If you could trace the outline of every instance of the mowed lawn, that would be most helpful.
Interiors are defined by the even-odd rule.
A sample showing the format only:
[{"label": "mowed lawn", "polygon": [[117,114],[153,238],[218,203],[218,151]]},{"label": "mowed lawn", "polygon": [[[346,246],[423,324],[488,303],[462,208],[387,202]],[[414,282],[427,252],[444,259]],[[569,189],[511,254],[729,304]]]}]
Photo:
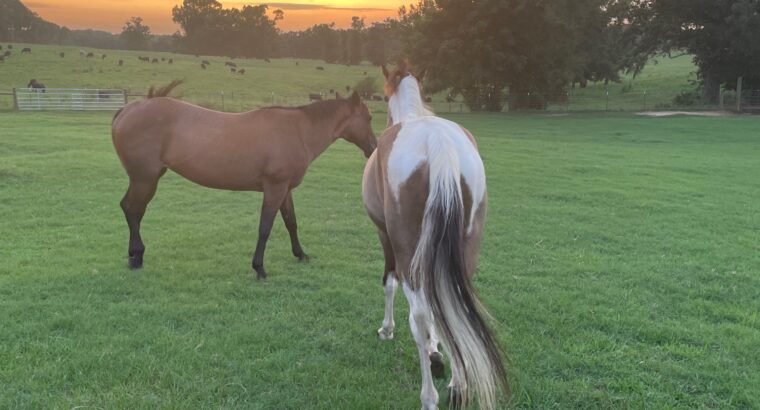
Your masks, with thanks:
[{"label": "mowed lawn", "polygon": [[[301,239],[312,261],[300,264],[291,256],[289,239],[278,218],[265,256],[271,278],[257,282],[249,269],[262,194],[216,191],[196,186],[171,173],[166,174],[142,224],[147,249],[144,270],[131,271],[126,268],[127,228],[118,204],[127,181],[110,141],[110,114],[0,113],[0,408],[27,409],[117,408],[418,409],[420,381],[417,352],[408,327],[406,300],[397,294],[397,340],[382,343],[375,335],[383,316],[382,253],[361,201],[360,187],[364,158],[357,148],[340,141],[315,162],[295,196]],[[478,138],[489,180],[489,211],[477,287],[495,319],[494,327],[508,356],[513,395],[503,408],[566,409],[757,408],[760,382],[760,178],[760,118],[646,118],[629,115],[532,115],[454,115]],[[444,405],[446,380],[437,381]],[[377,114],[376,131],[381,131],[385,116]]]}]

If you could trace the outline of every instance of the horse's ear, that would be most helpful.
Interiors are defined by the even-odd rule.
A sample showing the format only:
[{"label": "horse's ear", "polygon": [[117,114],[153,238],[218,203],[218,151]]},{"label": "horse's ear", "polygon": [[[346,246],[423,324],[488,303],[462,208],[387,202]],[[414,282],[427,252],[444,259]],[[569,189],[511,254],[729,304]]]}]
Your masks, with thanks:
[{"label": "horse's ear", "polygon": [[423,82],[424,79],[427,71],[427,68],[425,68],[421,70],[416,77],[419,82]]},{"label": "horse's ear", "polygon": [[382,70],[383,76],[387,79],[389,75],[389,73],[385,64],[382,65]]}]

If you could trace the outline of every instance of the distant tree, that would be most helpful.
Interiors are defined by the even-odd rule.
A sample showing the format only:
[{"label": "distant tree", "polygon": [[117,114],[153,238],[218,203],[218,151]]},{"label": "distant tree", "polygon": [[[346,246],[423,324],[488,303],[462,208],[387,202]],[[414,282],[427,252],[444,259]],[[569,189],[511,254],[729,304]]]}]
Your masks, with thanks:
[{"label": "distant tree", "polygon": [[144,24],[142,18],[138,16],[132,16],[125,24],[120,35],[120,39],[124,45],[126,49],[133,50],[142,50],[147,49],[151,36],[150,27]]},{"label": "distant tree", "polygon": [[365,26],[364,19],[354,16],[352,19],[351,30],[348,31],[348,41],[347,45],[348,51],[348,57],[346,62],[353,65],[360,64],[362,60],[362,53],[363,31]]},{"label": "distant tree", "polygon": [[624,18],[630,22],[631,29],[626,36],[631,50],[641,56],[635,69],[641,71],[647,58],[661,53],[684,52],[693,55],[703,87],[703,99],[710,103],[718,103],[720,85],[734,86],[737,76],[744,76],[747,84],[760,85],[760,10],[760,0],[636,0]]}]

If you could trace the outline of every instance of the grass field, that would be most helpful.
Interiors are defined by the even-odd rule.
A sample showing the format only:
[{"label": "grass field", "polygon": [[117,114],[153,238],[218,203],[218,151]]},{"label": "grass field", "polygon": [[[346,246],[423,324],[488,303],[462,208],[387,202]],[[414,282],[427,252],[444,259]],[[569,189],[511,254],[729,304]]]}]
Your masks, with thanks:
[{"label": "grass field", "polygon": [[[109,139],[110,114],[0,113],[0,408],[39,409],[105,408],[406,409],[419,407],[418,355],[406,321],[407,305],[398,295],[396,341],[380,343],[375,335],[383,316],[382,253],[359,197],[364,158],[356,148],[340,141],[315,163],[295,195],[302,241],[312,261],[300,264],[291,256],[287,233],[278,219],[266,253],[270,278],[265,284],[254,280],[249,266],[261,194],[207,190],[167,173],[142,225],[147,248],[145,269],[135,272],[126,269],[127,228],[118,204],[127,182]],[[563,409],[758,408],[760,321],[760,163],[759,119],[750,117],[708,118],[655,118],[589,114],[565,116],[525,115],[452,115],[479,139],[488,175],[490,207],[477,287],[495,318],[497,335],[508,355],[513,395],[506,408]],[[384,117],[376,114],[376,130],[381,131]]]},{"label": "grass field", "polygon": [[[246,69],[246,75],[232,74],[224,64],[228,58],[161,53],[106,50],[94,50],[95,58],[81,58],[77,47],[28,45],[16,45],[15,54],[4,63],[0,63],[0,92],[25,86],[32,77],[52,88],[105,88],[126,89],[135,94],[144,93],[151,84],[166,84],[177,77],[188,81],[182,88],[183,98],[208,107],[228,111],[241,111],[268,105],[296,105],[306,103],[309,92],[320,92],[329,97],[331,89],[344,93],[346,86],[353,86],[366,75],[376,78],[380,87],[382,77],[379,68],[366,64],[350,67],[313,60],[273,59],[268,64],[264,60],[236,59],[237,67]],[[694,90],[695,70],[691,56],[682,56],[674,59],[663,57],[656,59],[637,77],[625,76],[621,83],[591,84],[586,89],[574,88],[567,102],[552,104],[547,108],[554,111],[633,111],[657,108],[673,108],[673,98],[683,91]],[[455,112],[468,109],[459,103],[449,104],[445,102],[445,92],[434,96],[432,106],[439,112]],[[139,55],[160,58],[174,58],[174,65],[163,62],[156,64],[142,62],[137,59]],[[12,99],[8,96],[0,100],[0,109],[12,107]],[[17,54],[23,46],[32,47],[32,54],[23,55]],[[212,62],[207,71],[200,68],[202,59]],[[383,103],[372,103],[374,110],[384,110]],[[122,68],[117,65],[119,58],[125,60]],[[65,54],[64,59],[57,56],[62,50]],[[326,71],[317,71],[316,66],[322,66]],[[107,54],[106,59],[101,59],[100,54]]]}]

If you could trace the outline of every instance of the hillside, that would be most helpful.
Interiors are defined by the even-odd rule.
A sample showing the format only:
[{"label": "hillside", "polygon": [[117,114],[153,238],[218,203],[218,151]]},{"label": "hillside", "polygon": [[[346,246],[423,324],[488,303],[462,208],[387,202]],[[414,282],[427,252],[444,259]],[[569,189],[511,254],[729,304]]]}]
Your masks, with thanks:
[{"label": "hillside", "polygon": [[[245,75],[233,74],[224,64],[227,58],[138,51],[105,50],[64,46],[15,44],[17,49],[29,45],[33,53],[25,55],[15,54],[4,63],[0,63],[0,92],[8,91],[14,87],[24,87],[32,77],[52,88],[109,88],[126,89],[135,94],[143,93],[151,85],[163,84],[177,78],[186,79],[186,84],[180,89],[185,99],[209,107],[231,111],[240,111],[271,104],[292,105],[307,103],[308,93],[320,92],[329,97],[330,89],[345,92],[346,86],[353,86],[366,75],[376,77],[378,86],[382,80],[379,68],[366,63],[358,66],[328,64],[317,60],[273,59],[268,64],[265,60],[245,59],[234,60],[238,67],[246,70]],[[690,56],[683,56],[673,59],[665,57],[655,60],[636,78],[628,76],[619,84],[591,84],[585,89],[575,88],[572,92],[568,103],[553,104],[548,108],[555,110],[639,110],[644,108],[665,107],[682,91],[694,89],[695,69]],[[460,110],[461,104],[446,104],[444,93],[433,97],[433,108],[440,112]],[[173,59],[174,63],[170,65],[166,62],[155,64],[138,61],[138,56]],[[13,105],[10,97],[0,98],[0,109],[8,109]],[[97,58],[80,58],[80,50],[93,51]],[[201,67],[202,59],[212,63],[205,71]],[[384,103],[375,103],[373,109],[384,110]],[[117,63],[120,58],[125,62],[120,68]],[[59,57],[60,52],[66,53],[64,58]],[[324,71],[316,70],[318,66],[324,67]]]}]

